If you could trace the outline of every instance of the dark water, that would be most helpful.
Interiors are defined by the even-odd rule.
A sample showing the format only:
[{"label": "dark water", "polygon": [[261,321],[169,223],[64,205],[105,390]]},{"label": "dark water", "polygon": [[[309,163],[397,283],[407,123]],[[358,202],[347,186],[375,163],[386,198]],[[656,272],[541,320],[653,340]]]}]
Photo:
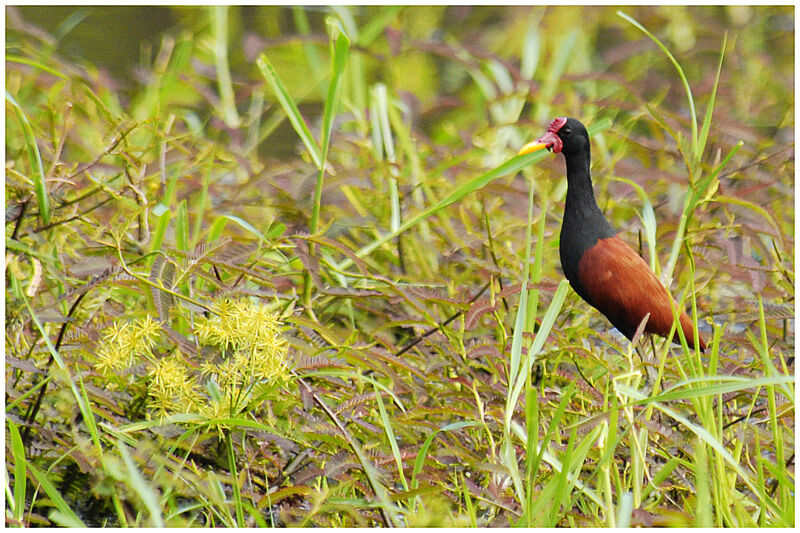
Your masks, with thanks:
[{"label": "dark water", "polygon": [[142,53],[150,49],[152,55],[158,51],[163,33],[177,29],[178,23],[171,8],[147,6],[22,6],[6,8],[7,44],[13,45],[15,15],[27,24],[39,27],[55,39],[55,49],[60,56],[73,60],[88,62],[107,71],[116,79],[123,82],[132,80],[134,67],[141,63]]}]

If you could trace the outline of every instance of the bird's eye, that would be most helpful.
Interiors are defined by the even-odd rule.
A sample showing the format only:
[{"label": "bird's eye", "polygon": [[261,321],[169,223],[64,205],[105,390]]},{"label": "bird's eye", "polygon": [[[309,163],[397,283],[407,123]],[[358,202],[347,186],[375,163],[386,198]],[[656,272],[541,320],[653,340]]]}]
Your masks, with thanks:
[{"label": "bird's eye", "polygon": [[570,137],[572,132],[570,128],[563,128],[560,132],[563,137]]}]

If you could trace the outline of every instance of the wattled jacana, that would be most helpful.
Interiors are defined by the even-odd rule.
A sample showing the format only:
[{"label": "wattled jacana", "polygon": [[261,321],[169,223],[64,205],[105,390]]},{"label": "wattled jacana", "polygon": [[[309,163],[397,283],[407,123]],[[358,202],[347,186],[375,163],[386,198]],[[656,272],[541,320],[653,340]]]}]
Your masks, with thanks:
[{"label": "wattled jacana", "polygon": [[[566,160],[568,186],[559,249],[563,271],[570,284],[579,296],[602,313],[624,335],[631,340],[640,324],[649,313],[644,331],[667,337],[674,321],[671,305],[675,306],[674,300],[643,259],[619,237],[601,212],[594,195],[590,172],[590,142],[587,130],[581,122],[572,118],[559,117],[552,121],[544,135],[536,141],[526,145],[519,151],[520,155],[544,149],[563,154]],[[681,312],[680,325],[689,347],[695,348],[694,326],[686,313]],[[707,344],[698,336],[700,350],[705,350]],[[679,342],[677,332],[672,340]]]}]

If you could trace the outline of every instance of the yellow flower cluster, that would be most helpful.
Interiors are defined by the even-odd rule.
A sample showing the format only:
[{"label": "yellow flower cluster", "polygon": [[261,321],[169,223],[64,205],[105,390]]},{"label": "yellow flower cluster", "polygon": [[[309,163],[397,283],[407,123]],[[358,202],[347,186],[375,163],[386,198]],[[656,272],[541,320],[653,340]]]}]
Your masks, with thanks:
[{"label": "yellow flower cluster", "polygon": [[139,362],[143,358],[151,358],[153,348],[160,332],[160,323],[154,320],[149,315],[142,319],[134,321],[122,321],[116,322],[103,333],[100,348],[97,354],[98,360],[95,365],[98,371],[104,374],[111,370],[115,371],[131,367]]},{"label": "yellow flower cluster", "polygon": [[219,347],[222,357],[209,356],[198,366],[185,358],[179,350],[157,360],[152,353],[161,325],[149,317],[136,321],[115,323],[104,333],[96,367],[104,373],[129,368],[145,357],[152,362],[148,387],[151,404],[161,417],[181,413],[196,413],[211,419],[235,416],[260,398],[259,394],[287,374],[286,358],[288,347],[278,316],[259,303],[242,300],[220,300],[211,305],[212,316],[199,318],[196,322],[194,332],[200,345]]},{"label": "yellow flower cluster", "polygon": [[244,300],[223,300],[215,303],[212,309],[215,314],[209,317],[198,320],[195,327],[195,333],[202,344],[218,346],[227,356],[222,364],[206,362],[201,370],[204,375],[214,375],[220,388],[224,390],[229,387],[241,388],[243,381],[273,381],[285,372],[287,345],[278,317],[264,306]]},{"label": "yellow flower cluster", "polygon": [[151,378],[148,392],[153,399],[156,408],[161,416],[171,413],[183,413],[192,412],[194,407],[203,404],[203,399],[195,377],[191,374],[190,367],[181,353],[178,351],[172,355],[159,360],[149,374]]}]

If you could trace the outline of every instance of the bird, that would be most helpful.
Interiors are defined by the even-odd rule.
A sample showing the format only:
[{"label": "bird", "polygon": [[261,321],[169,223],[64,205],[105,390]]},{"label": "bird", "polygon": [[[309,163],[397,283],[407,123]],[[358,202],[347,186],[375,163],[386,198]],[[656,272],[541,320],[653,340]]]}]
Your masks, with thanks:
[{"label": "bird", "polygon": [[[676,307],[675,301],[644,260],[619,237],[600,209],[595,198],[590,170],[590,139],[585,126],[576,118],[558,117],[553,120],[542,137],[523,146],[518,155],[532,153],[543,149],[564,155],[566,161],[567,191],[563,220],[560,235],[559,254],[563,272],[575,292],[584,300],[599,311],[628,339],[632,340],[643,320],[648,317],[643,331],[667,338],[674,323],[672,307]],[[695,349],[695,333],[693,324],[684,310],[680,312],[679,323],[689,348]],[[706,342],[698,334],[697,345],[702,352],[706,349]],[[677,331],[672,340],[679,343]]]}]

